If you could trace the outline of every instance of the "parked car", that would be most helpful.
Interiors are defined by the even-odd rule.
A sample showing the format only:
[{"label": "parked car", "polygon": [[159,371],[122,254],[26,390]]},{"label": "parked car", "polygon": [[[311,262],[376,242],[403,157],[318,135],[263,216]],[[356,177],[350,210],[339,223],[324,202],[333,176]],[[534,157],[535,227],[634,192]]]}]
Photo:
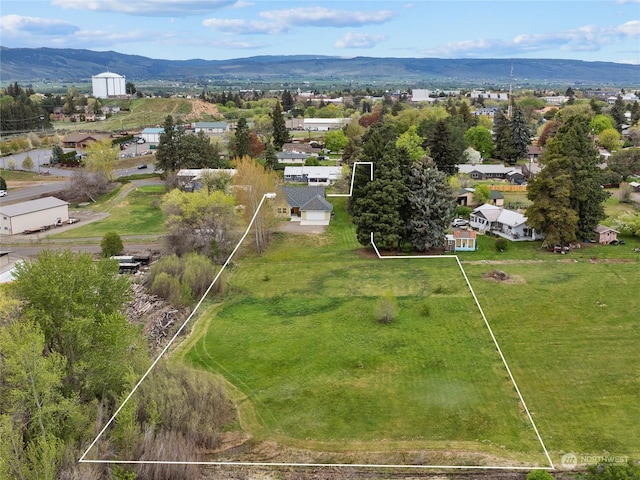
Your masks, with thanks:
[{"label": "parked car", "polygon": [[451,222],[452,227],[460,227],[469,225],[469,221],[465,220],[467,219],[460,218],[456,218]]},{"label": "parked car", "polygon": [[7,191],[5,190],[0,190],[0,197],[8,196],[7,195]]},{"label": "parked car", "polygon": [[142,164],[137,167],[139,169],[144,169],[148,168],[147,164]]}]

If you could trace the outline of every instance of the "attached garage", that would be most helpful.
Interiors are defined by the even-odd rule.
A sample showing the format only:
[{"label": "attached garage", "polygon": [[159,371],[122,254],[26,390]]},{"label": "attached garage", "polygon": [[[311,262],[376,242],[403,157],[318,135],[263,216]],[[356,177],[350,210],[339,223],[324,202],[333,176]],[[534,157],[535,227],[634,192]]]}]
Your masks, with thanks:
[{"label": "attached garage", "polygon": [[0,206],[0,235],[12,235],[41,230],[45,229],[60,223],[66,223],[69,219],[69,203],[54,197],[51,196],[34,200],[8,205]]}]

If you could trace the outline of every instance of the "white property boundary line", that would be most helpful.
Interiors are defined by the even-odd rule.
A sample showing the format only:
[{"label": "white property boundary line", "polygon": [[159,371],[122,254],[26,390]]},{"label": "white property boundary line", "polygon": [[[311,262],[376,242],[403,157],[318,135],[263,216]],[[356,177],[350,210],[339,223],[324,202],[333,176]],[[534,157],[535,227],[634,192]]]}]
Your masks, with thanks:
[{"label": "white property boundary line", "polygon": [[486,316],[472,287],[465,271],[457,255],[424,255],[410,256],[404,255],[382,256],[374,242],[374,235],[371,231],[370,240],[372,245],[379,259],[412,259],[455,258],[469,290],[483,319],[500,357],[522,405],[533,428],[539,442],[550,465],[547,469],[551,470],[555,470],[553,462],[543,441],[535,423],[506,360]]},{"label": "white property boundary line", "polygon": [[[426,256],[382,256],[373,240],[373,232],[371,232],[371,243],[379,259],[404,258],[455,258],[459,266],[481,314],[523,406],[532,425],[549,463],[550,467],[532,466],[489,466],[467,465],[406,465],[384,464],[297,463],[291,462],[243,462],[221,461],[197,461],[123,460],[108,459],[98,460],[85,458],[143,382],[198,310],[218,279],[233,257],[248,234],[268,194],[264,194],[245,232],[190,314],[133,388],[80,458],[78,463],[105,464],[122,464],[135,465],[139,464],[162,465],[237,466],[272,467],[342,468],[405,469],[497,470],[505,470],[526,471],[535,469],[546,470],[556,470],[552,461],[506,361],[485,315],[473,290],[461,263],[456,255]],[[331,197],[352,197],[355,177],[355,166],[360,165],[369,165],[371,170],[370,180],[373,180],[374,169],[373,162],[354,162],[350,190],[349,194],[327,194]]]}]

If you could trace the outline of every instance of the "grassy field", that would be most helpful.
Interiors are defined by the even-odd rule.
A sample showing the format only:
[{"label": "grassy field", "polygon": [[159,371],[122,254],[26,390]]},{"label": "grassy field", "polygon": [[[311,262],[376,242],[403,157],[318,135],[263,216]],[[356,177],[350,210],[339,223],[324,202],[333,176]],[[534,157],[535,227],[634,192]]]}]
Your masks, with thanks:
[{"label": "grassy field", "polygon": [[[499,464],[525,462],[544,464],[541,447],[517,400],[515,392],[456,263],[451,259],[381,261],[361,254],[351,225],[340,208],[326,236],[278,236],[264,257],[241,259],[232,277],[228,300],[202,320],[209,327],[184,356],[186,362],[224,375],[247,400],[240,405],[245,427],[259,439],[273,439],[302,448],[318,448],[336,451],[437,449],[489,453]],[[375,311],[380,295],[391,290],[398,300],[398,317],[389,325],[378,323]]]},{"label": "grassy field", "polygon": [[[160,208],[160,201],[165,192],[164,185],[142,186],[136,187],[131,184],[127,184],[90,207],[85,208],[109,214],[105,219],[79,226],[61,233],[50,235],[50,239],[76,239],[96,237],[102,237],[106,232],[115,231],[121,236],[132,235],[161,235],[163,230],[162,212]],[[132,190],[125,196],[123,190]]]},{"label": "grassy field", "polygon": [[[622,259],[565,261],[559,259],[536,264],[464,265],[530,408],[548,448],[558,454],[569,452],[584,454],[615,454],[640,458],[640,371],[637,364],[640,353],[640,330],[638,326],[640,262],[630,257],[626,263]],[[517,283],[495,283],[484,280],[481,274],[497,267],[518,279]]]}]

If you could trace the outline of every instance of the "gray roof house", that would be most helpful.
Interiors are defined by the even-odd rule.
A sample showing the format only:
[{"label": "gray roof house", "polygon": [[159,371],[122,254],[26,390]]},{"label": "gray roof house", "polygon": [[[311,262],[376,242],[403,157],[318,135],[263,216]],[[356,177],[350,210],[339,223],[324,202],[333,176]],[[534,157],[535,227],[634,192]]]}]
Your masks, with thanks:
[{"label": "gray roof house", "polygon": [[297,164],[304,164],[309,155],[305,153],[291,152],[287,152],[283,151],[277,153],[278,163]]},{"label": "gray roof house", "polygon": [[280,188],[286,199],[289,209],[291,221],[300,222],[300,225],[328,225],[330,221],[333,205],[325,199],[325,187],[319,186],[306,187],[288,186],[281,186]]}]

